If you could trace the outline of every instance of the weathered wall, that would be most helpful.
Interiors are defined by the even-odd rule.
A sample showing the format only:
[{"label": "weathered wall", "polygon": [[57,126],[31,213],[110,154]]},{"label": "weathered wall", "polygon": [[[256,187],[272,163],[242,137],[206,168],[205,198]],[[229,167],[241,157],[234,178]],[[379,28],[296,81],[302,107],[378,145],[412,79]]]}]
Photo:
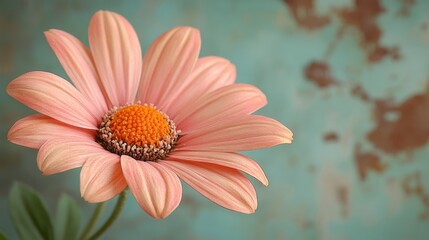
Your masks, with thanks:
[{"label": "weathered wall", "polygon": [[[176,25],[191,25],[201,30],[203,44],[202,55],[218,55],[230,59],[238,68],[238,81],[254,84],[266,93],[269,103],[260,113],[279,119],[294,131],[294,144],[249,153],[264,169],[270,181],[269,187],[265,188],[255,181],[259,203],[258,211],[252,215],[243,215],[221,209],[186,186],[181,205],[167,220],[156,221],[145,215],[132,198],[128,200],[124,213],[104,239],[243,239],[427,239],[429,218],[429,2],[421,0],[351,0],[345,1],[299,0],[273,0],[205,1],[191,0],[169,1],[89,1],[7,0],[0,2],[0,89],[4,89],[8,82],[22,73],[33,70],[45,70],[66,76],[44,38],[43,31],[52,28],[64,29],[86,42],[87,36],[87,25],[91,15],[99,9],[115,10],[127,17],[137,30],[144,50],[158,34]],[[0,195],[0,228],[14,239],[16,236],[6,213],[6,196],[13,180],[25,181],[44,194],[52,205],[62,191],[74,195],[87,210],[91,209],[79,196],[79,170],[46,177],[40,175],[36,165],[36,151],[13,145],[6,141],[7,131],[14,122],[32,111],[11,98],[2,90],[0,94]]]}]

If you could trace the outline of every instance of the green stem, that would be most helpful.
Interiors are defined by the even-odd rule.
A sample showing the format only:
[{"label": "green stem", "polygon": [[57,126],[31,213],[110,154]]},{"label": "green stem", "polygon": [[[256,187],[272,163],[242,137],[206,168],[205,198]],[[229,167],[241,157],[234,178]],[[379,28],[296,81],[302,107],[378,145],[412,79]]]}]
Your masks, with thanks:
[{"label": "green stem", "polygon": [[100,202],[102,203],[98,203],[97,206],[92,215],[91,218],[88,223],[80,238],[82,240],[86,240],[91,232],[104,209],[105,207],[105,202]]},{"label": "green stem", "polygon": [[125,189],[120,195],[115,206],[110,216],[107,220],[101,227],[101,228],[92,235],[89,239],[90,240],[94,240],[101,236],[113,223],[117,218],[122,210],[127,196],[127,192]]}]

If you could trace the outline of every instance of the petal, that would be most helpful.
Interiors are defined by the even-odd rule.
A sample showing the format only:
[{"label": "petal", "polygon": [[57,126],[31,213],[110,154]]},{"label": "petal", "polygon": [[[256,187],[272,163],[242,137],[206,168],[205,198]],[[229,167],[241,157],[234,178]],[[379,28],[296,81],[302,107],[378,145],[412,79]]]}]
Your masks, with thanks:
[{"label": "petal", "polygon": [[142,73],[138,94],[138,99],[146,103],[151,103],[156,105],[161,109],[169,103],[169,96],[175,93],[177,89],[181,86],[192,69],[197,60],[200,48],[200,35],[198,30],[190,27],[177,27],[166,32],[156,39],[147,51],[144,57]]},{"label": "petal", "polygon": [[210,200],[221,206],[231,210],[246,213],[253,213],[257,207],[257,200],[256,193],[250,181],[246,178],[237,170],[212,164],[200,164],[182,161],[160,161],[160,164],[166,166],[176,173],[179,177],[197,191]]},{"label": "petal", "polygon": [[263,116],[247,115],[223,120],[216,124],[191,132],[188,134],[181,137],[176,148],[178,150],[194,150],[209,151],[234,152],[252,150],[269,147],[284,143],[291,143],[292,139],[292,132],[287,128],[277,121]]},{"label": "petal", "polygon": [[251,85],[245,84],[234,84],[219,89],[201,97],[195,101],[196,102],[187,108],[182,109],[178,116],[174,118],[175,123],[184,134],[189,131],[194,130],[212,123],[221,121],[226,118],[238,116],[252,113],[264,106],[267,102],[265,95],[257,88]]},{"label": "petal", "polygon": [[103,152],[105,153],[100,153],[89,158],[82,167],[80,178],[80,187],[81,195],[87,202],[100,202],[107,201],[123,191],[126,188],[127,184],[123,176],[120,161],[120,156],[109,152]]},{"label": "petal", "polygon": [[209,93],[221,87],[233,84],[236,76],[236,67],[224,58],[211,56],[209,57],[204,57],[199,59],[191,73],[177,90],[169,95],[170,102],[163,109],[163,111],[167,112],[171,118],[174,118],[178,113],[191,104],[202,95]]},{"label": "petal", "polygon": [[62,78],[53,74],[46,72],[35,71],[24,74],[12,81],[7,87],[7,91],[9,95],[31,108],[41,113],[68,124],[78,127],[92,129],[97,129],[98,122],[101,117],[97,115],[94,107],[83,97],[81,93],[68,82]]},{"label": "petal", "polygon": [[243,155],[237,153],[223,152],[184,151],[183,151],[173,151],[168,158],[168,160],[174,160],[189,161],[214,164],[222,166],[239,170],[244,172],[254,177],[266,186],[268,185],[268,180],[265,175],[261,167],[256,162],[249,158]]},{"label": "petal", "polygon": [[90,22],[89,29],[89,42],[91,51],[94,58],[95,64],[106,93],[110,101],[113,106],[120,106],[134,101],[140,79],[142,63],[141,47],[136,33],[130,23],[122,15],[107,11],[99,11],[95,13]]},{"label": "petal", "polygon": [[106,152],[100,145],[93,140],[83,136],[80,137],[75,137],[72,139],[66,137],[51,139],[44,143],[39,150],[37,158],[37,163],[39,168],[45,176],[61,172],[82,166],[90,156]]},{"label": "petal", "polygon": [[47,116],[38,114],[26,117],[19,120],[13,125],[9,131],[8,136],[8,140],[15,144],[16,144],[32,148],[40,148],[47,140],[52,138],[69,136],[70,137],[86,135],[88,137],[94,137],[95,131],[74,127],[63,123]]},{"label": "petal", "polygon": [[76,87],[92,104],[97,111],[97,115],[101,116],[107,112],[108,108],[100,86],[101,86],[90,52],[83,43],[73,36],[63,31],[53,29],[45,32],[45,35],[49,44],[55,53],[61,64],[68,75]]},{"label": "petal", "polygon": [[182,194],[182,187],[179,178],[170,170],[154,162],[148,162],[138,161],[126,155],[122,155],[121,160],[122,170],[129,187],[139,205],[151,216],[154,218],[165,218],[177,207],[180,202]]}]

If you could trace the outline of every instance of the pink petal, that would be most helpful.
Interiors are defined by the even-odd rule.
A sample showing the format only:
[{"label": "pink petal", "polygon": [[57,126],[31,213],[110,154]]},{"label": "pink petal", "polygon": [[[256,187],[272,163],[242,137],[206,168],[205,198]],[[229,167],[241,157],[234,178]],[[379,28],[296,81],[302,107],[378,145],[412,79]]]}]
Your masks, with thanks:
[{"label": "pink petal", "polygon": [[211,125],[205,128],[201,128],[181,137],[176,148],[178,150],[192,150],[209,151],[234,152],[252,150],[269,147],[284,143],[291,143],[292,139],[292,132],[280,123],[275,120],[262,116],[247,115],[223,120],[216,124]]},{"label": "pink petal", "polygon": [[138,99],[146,103],[152,103],[156,105],[161,109],[170,102],[170,95],[174,94],[182,85],[197,60],[200,48],[200,35],[198,30],[190,27],[177,27],[166,32],[156,39],[147,51],[144,57],[141,81],[138,93]]},{"label": "pink petal", "polygon": [[63,31],[54,29],[44,32],[49,44],[55,53],[66,72],[77,88],[91,103],[97,111],[97,115],[101,116],[108,111],[108,107],[101,89],[101,84],[90,53],[86,46],[75,37]]},{"label": "pink petal", "polygon": [[218,57],[211,56],[209,57],[204,57],[199,59],[191,73],[177,90],[171,93],[169,97],[170,101],[162,110],[169,113],[170,118],[174,118],[180,111],[189,106],[202,95],[209,93],[221,87],[229,85],[235,81],[236,73],[235,66],[225,59]]},{"label": "pink petal", "polygon": [[71,126],[63,123],[47,116],[37,114],[39,115],[32,115],[21,119],[16,122],[9,131],[8,136],[8,140],[16,144],[32,148],[40,148],[48,139],[67,136],[72,137],[85,135],[88,137],[92,137],[95,135],[95,131],[83,129]]},{"label": "pink petal", "polygon": [[257,88],[251,85],[245,84],[233,84],[216,90],[197,99],[193,104],[188,107],[183,109],[174,120],[179,129],[185,134],[190,131],[221,121],[226,118],[249,114],[254,112],[265,105],[267,103],[265,95]]},{"label": "pink petal", "polygon": [[184,161],[165,161],[160,161],[160,164],[166,166],[176,173],[179,177],[197,191],[210,200],[223,207],[236,211],[246,213],[253,213],[257,207],[257,200],[256,193],[250,181],[246,178],[237,170],[216,165],[208,164],[193,163]]},{"label": "pink petal", "polygon": [[103,153],[99,153],[88,159],[82,167],[80,178],[80,188],[82,197],[89,202],[100,202],[107,201],[123,191],[126,188],[127,184],[123,176],[120,161],[120,156],[109,152],[105,152]]},{"label": "pink petal", "polygon": [[134,101],[140,79],[142,63],[141,47],[136,33],[130,23],[122,15],[107,11],[99,11],[95,13],[90,22],[89,29],[89,41],[90,47],[98,72],[106,93],[110,101],[113,106],[120,106]]},{"label": "pink petal", "polygon": [[182,194],[182,187],[179,178],[172,172],[168,169],[154,162],[150,162],[138,161],[126,155],[122,155],[121,160],[122,170],[129,187],[139,205],[150,215],[154,218],[165,218],[177,207],[180,202]]},{"label": "pink petal", "polygon": [[50,73],[44,72],[36,71],[24,74],[12,81],[7,87],[7,91],[9,95],[31,108],[41,113],[68,124],[78,127],[92,129],[98,129],[97,126],[101,116],[97,115],[95,108],[83,97],[81,93],[68,82],[60,77]]},{"label": "pink petal", "polygon": [[66,137],[50,139],[43,144],[39,150],[37,158],[37,165],[44,175],[49,175],[61,172],[82,166],[90,156],[100,154],[106,152],[100,145],[93,140],[83,136],[74,138]]},{"label": "pink petal", "polygon": [[239,170],[244,172],[254,177],[266,186],[268,185],[268,180],[265,175],[261,167],[256,162],[249,158],[243,155],[237,153],[223,152],[217,152],[195,151],[173,151],[168,158],[168,160],[175,160],[190,161],[204,163],[214,164],[222,166]]}]

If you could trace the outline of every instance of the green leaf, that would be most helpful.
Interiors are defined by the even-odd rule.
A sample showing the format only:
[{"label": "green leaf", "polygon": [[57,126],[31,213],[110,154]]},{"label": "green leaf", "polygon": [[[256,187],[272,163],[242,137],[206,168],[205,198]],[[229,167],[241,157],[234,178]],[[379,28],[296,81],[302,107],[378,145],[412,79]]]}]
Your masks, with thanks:
[{"label": "green leaf", "polygon": [[21,239],[48,240],[53,239],[53,230],[51,220],[43,202],[36,191],[25,185],[20,183],[14,183],[14,184],[9,194],[9,208],[12,219],[16,229]]},{"label": "green leaf", "polygon": [[1,232],[0,233],[0,240],[7,240],[6,236]]},{"label": "green leaf", "polygon": [[74,200],[67,195],[63,194],[60,199],[58,204],[57,211],[56,223],[55,227],[56,239],[63,240],[74,240],[78,238],[78,236],[82,215],[79,207]]}]

